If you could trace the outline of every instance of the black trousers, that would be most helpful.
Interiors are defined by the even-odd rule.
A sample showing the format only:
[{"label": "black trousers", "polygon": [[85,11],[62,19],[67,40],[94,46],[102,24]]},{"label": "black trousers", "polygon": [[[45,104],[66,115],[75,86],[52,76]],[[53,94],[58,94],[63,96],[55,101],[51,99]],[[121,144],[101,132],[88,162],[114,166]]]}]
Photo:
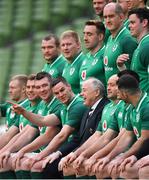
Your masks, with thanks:
[{"label": "black trousers", "polygon": [[43,172],[43,175],[45,179],[63,179],[63,175],[62,171],[60,171],[62,172],[58,171],[58,165],[62,157],[59,158],[54,161],[54,162],[50,164],[48,163]]}]

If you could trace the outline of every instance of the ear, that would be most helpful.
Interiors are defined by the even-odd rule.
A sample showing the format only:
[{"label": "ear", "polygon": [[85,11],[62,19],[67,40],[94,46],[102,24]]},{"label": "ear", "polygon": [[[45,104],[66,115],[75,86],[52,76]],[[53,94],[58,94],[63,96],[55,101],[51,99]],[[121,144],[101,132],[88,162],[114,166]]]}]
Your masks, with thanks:
[{"label": "ear", "polygon": [[144,19],[142,22],[143,27],[147,27],[149,23],[148,19]]},{"label": "ear", "polygon": [[25,93],[26,93],[26,86],[23,86],[22,88],[22,92]]},{"label": "ear", "polygon": [[104,39],[104,34],[102,33],[101,32],[98,36],[99,41],[103,41]]},{"label": "ear", "polygon": [[122,12],[119,16],[122,22],[124,21],[124,14]]}]

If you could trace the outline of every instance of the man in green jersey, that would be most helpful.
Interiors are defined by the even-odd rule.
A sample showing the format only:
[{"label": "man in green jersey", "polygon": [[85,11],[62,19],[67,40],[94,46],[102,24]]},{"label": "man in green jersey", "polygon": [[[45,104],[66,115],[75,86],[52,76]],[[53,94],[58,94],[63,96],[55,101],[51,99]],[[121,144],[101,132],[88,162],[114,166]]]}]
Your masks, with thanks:
[{"label": "man in green jersey", "polygon": [[[13,76],[10,80],[9,87],[9,95],[10,99],[24,106],[25,108],[28,104],[28,100],[26,100],[26,88],[27,76],[25,75],[15,75],[17,76]],[[18,118],[19,120],[19,115],[15,114],[11,109],[11,105],[9,103],[5,103],[0,105],[0,113],[2,117],[6,117],[6,123],[8,128],[7,132],[6,132],[0,136],[1,138],[0,145],[0,149],[5,146],[14,135],[18,133],[18,130],[15,129],[13,125]]]},{"label": "man in green jersey", "polygon": [[[25,145],[38,135],[39,131],[38,132],[38,127],[32,124],[26,119],[22,116],[20,116],[20,118],[15,120],[15,122],[11,127],[16,130],[17,134],[11,138],[11,139],[0,151],[1,151],[0,158],[0,167],[4,169],[0,169],[1,172],[10,170],[10,166],[7,163],[8,158],[9,158],[11,153],[16,151],[20,149],[21,147]],[[40,101],[40,100],[35,90],[35,75],[31,75],[27,78],[26,89],[26,94],[29,101],[29,105],[25,108],[28,110],[32,112],[36,112],[36,109]],[[8,172],[4,174],[8,176]]]},{"label": "man in green jersey", "polygon": [[91,21],[86,21],[84,29],[84,43],[86,48],[89,52],[88,51],[87,56],[88,58],[84,60],[81,66],[80,71],[80,83],[82,86],[82,82],[88,78],[89,77],[94,77],[98,79],[105,85],[105,74],[104,70],[103,57],[105,46],[104,44],[105,28],[103,23],[99,21],[95,20],[89,20]]},{"label": "man in green jersey", "polygon": [[45,158],[50,154],[55,151],[66,141],[70,142],[72,138],[77,134],[84,111],[85,112],[86,108],[83,104],[82,98],[78,96],[74,95],[74,94],[71,89],[71,86],[66,82],[64,78],[58,78],[54,80],[53,81],[52,85],[53,84],[52,88],[53,92],[58,99],[63,103],[62,109],[56,112],[46,116],[41,116],[28,112],[23,108],[15,104],[13,105],[14,110],[21,114],[32,122],[40,126],[56,126],[62,124],[62,128],[60,132],[55,136],[45,149],[37,155],[36,155],[32,158],[30,158],[28,162],[29,166],[28,168],[30,168],[32,172],[41,172],[42,170],[42,164]]},{"label": "man in green jersey", "polygon": [[85,61],[86,57],[81,50],[81,44],[79,36],[77,33],[77,32],[69,30],[70,31],[67,31],[63,32],[60,38],[60,41],[61,51],[66,59],[67,60],[67,64],[66,62],[62,75],[67,81],[71,86],[73,92],[76,94],[80,93],[80,78],[79,76],[80,68],[82,64],[82,63],[84,59]]},{"label": "man in green jersey", "polygon": [[108,2],[108,0],[92,0],[93,7],[95,12],[98,17],[99,15],[100,20],[103,21],[103,10],[105,6]]},{"label": "man in green jersey", "polygon": [[[146,93],[144,95],[140,90],[138,81],[133,77],[130,75],[123,75],[119,78],[118,83],[119,95],[121,99],[122,99],[126,102],[131,104],[128,115],[127,114],[126,126],[126,130],[122,135],[118,141],[117,144],[111,152],[104,158],[100,160],[99,165],[99,173],[103,171],[107,171],[108,169],[108,177],[110,176],[114,178],[120,176],[120,166],[123,161],[128,157],[132,155],[138,151],[142,145],[142,144],[145,140],[149,138],[149,116],[148,112],[149,104],[149,99]],[[138,139],[134,143],[134,138]]]},{"label": "man in green jersey", "polygon": [[[122,114],[119,118],[119,122],[120,124],[118,129],[114,128],[109,128],[112,121],[112,117],[114,116],[116,109],[118,109],[120,115],[123,112],[122,107],[124,110],[124,103],[120,102],[117,98],[117,87],[116,83],[118,79],[117,75],[113,75],[109,80],[108,83],[107,91],[108,97],[113,101],[104,107],[102,114],[101,121],[100,121],[96,131],[83,145],[74,152],[65,157],[60,164],[61,168],[65,167],[67,163],[67,168],[63,168],[64,174],[69,174],[72,172],[76,172],[76,169],[78,169],[78,173],[86,175],[87,173],[89,176],[88,172],[85,172],[85,167],[89,163],[85,161],[90,157],[97,151],[103,147],[117,135],[121,128],[123,123],[122,122]],[[73,171],[72,169],[72,164],[74,167]],[[71,172],[70,169],[70,165],[71,167]],[[118,124],[118,122],[114,125]],[[96,160],[97,159],[95,159],[94,164]]]},{"label": "man in green jersey", "polygon": [[128,4],[126,0],[118,0],[115,2],[119,3],[122,8],[124,16],[123,22],[125,27],[127,27],[129,30],[129,26],[128,13]]},{"label": "man in green jersey", "polygon": [[[111,32],[111,36],[108,39],[105,50],[104,55],[104,59],[105,73],[106,81],[108,81],[109,77],[114,74],[117,74],[119,71],[116,61],[119,55],[124,54],[124,53],[129,55],[129,61],[125,62],[126,65],[129,69],[132,56],[133,53],[137,46],[137,44],[135,40],[132,37],[129,31],[123,24],[123,20],[124,16],[123,11],[121,7],[118,3],[110,3],[106,5],[104,9],[104,19],[106,27]],[[129,47],[128,45],[129,43]]]},{"label": "man in green jersey", "polygon": [[58,38],[53,34],[49,34],[49,35],[45,37],[42,41],[41,46],[42,53],[45,60],[47,61],[42,70],[42,71],[47,72],[53,77],[55,78],[62,75],[63,70],[65,63],[66,62],[64,57],[60,54],[60,43]]},{"label": "man in green jersey", "polygon": [[[138,46],[134,52],[132,59],[130,68],[138,73],[140,77],[140,86],[143,91],[147,92],[148,96],[149,94],[149,60],[148,62],[149,52],[148,50],[149,46],[149,10],[146,8],[138,8],[140,9],[135,9],[129,12],[129,16],[130,26],[129,24],[131,34],[136,38],[139,44],[138,45]],[[124,62],[127,61],[128,57],[127,54],[123,54],[118,58],[117,62],[120,67],[124,69]]]},{"label": "man in green jersey", "polygon": [[[34,86],[36,93],[42,100],[38,105],[32,107],[28,107],[26,110],[37,114],[46,115],[52,113],[53,113],[59,110],[61,106],[61,104],[53,95],[51,88],[51,84],[52,80],[50,75],[48,73],[44,72],[39,72],[35,77],[34,81],[36,82],[32,81],[32,86]],[[13,154],[6,165],[7,167],[9,166],[10,167],[17,172],[17,177],[22,178],[22,177],[25,178],[25,172],[18,173],[18,171],[22,168],[18,167],[16,169],[16,158],[21,158],[27,152],[31,152],[39,149],[41,147],[41,149],[45,148],[40,146],[46,146],[59,131],[59,127],[42,127],[40,128],[39,128],[41,136],[36,139],[32,142],[28,142],[31,143],[27,145],[20,149],[17,154]],[[17,123],[22,127],[22,122],[23,124],[25,123],[29,125],[33,126],[27,119],[22,116],[21,115],[22,119],[21,122]],[[31,134],[27,131],[29,131],[29,127],[25,130],[23,129],[26,134],[25,133],[26,138],[29,133],[31,137]],[[28,86],[27,84],[27,90],[29,87]],[[23,138],[24,137],[21,137],[21,141]],[[19,175],[24,174],[21,176]],[[30,95],[29,93],[28,96]],[[32,97],[33,99],[33,94]]]},{"label": "man in green jersey", "polygon": [[145,8],[147,1],[148,0],[126,0],[127,4],[128,2],[128,7],[129,11],[133,9],[140,8]]}]

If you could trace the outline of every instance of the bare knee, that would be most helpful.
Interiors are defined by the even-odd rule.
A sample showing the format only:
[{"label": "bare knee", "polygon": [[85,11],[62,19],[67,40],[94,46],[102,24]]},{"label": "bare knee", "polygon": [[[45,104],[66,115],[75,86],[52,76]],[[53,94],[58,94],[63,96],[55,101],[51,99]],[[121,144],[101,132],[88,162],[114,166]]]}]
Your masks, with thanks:
[{"label": "bare knee", "polygon": [[139,178],[142,179],[148,179],[149,177],[149,166],[145,166],[145,167],[139,169]]}]

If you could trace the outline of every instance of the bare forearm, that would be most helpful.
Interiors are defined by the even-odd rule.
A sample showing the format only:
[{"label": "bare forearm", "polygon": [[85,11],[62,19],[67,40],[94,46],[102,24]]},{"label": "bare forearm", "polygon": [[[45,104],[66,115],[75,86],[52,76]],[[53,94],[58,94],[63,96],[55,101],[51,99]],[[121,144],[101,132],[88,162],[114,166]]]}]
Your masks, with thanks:
[{"label": "bare forearm", "polygon": [[104,144],[102,143],[103,139],[103,136],[102,136],[96,140],[92,146],[91,146],[82,153],[83,156],[87,158],[91,157],[91,156],[102,148],[103,148]]},{"label": "bare forearm", "polygon": [[97,132],[95,132],[88,140],[75,151],[76,155],[79,156],[83,151],[84,154],[88,153],[86,151],[88,150],[89,152],[89,147],[93,146],[93,142],[96,142],[98,140],[101,135],[101,133]]},{"label": "bare forearm", "polygon": [[17,140],[19,136],[19,133],[13,137],[1,150],[1,152],[5,152],[6,150],[10,150],[9,149]]},{"label": "bare forearm", "polygon": [[47,144],[48,142],[47,143],[48,140],[44,137],[46,136],[42,135],[37,138],[32,142],[21,149],[21,151],[23,151],[25,153],[32,152],[39,149],[41,147]]},{"label": "bare forearm", "polygon": [[129,150],[124,153],[124,157],[126,158],[137,153],[142,146],[146,139],[142,138],[139,138],[132,146]]},{"label": "bare forearm", "polygon": [[40,127],[44,126],[43,123],[43,118],[44,120],[43,116],[42,116],[38,114],[37,114],[27,111],[24,109],[22,113],[23,116],[27,119],[34,124],[38,125],[36,126],[42,126]]},{"label": "bare forearm", "polygon": [[1,136],[0,137],[1,141],[0,142],[0,149],[1,149],[9,143],[9,141],[19,132],[16,131],[15,133],[11,134],[6,133]]},{"label": "bare forearm", "polygon": [[104,157],[111,152],[113,148],[114,148],[118,141],[118,138],[117,137],[113,139],[113,140],[100,150],[95,153],[92,157],[96,158],[94,159],[99,159]]},{"label": "bare forearm", "polygon": [[108,158],[112,160],[112,159],[121,153],[125,152],[130,146],[134,141],[134,136],[126,136],[128,137],[122,136],[122,138],[120,138],[113,150],[108,154]]},{"label": "bare forearm", "polygon": [[11,152],[15,152],[20,150],[21,148],[25,146],[32,141],[37,134],[38,132],[38,130],[34,128],[32,128],[31,131],[27,131],[24,133],[20,135],[22,136],[18,136],[20,137],[14,142],[14,144],[9,147],[9,151]]}]

